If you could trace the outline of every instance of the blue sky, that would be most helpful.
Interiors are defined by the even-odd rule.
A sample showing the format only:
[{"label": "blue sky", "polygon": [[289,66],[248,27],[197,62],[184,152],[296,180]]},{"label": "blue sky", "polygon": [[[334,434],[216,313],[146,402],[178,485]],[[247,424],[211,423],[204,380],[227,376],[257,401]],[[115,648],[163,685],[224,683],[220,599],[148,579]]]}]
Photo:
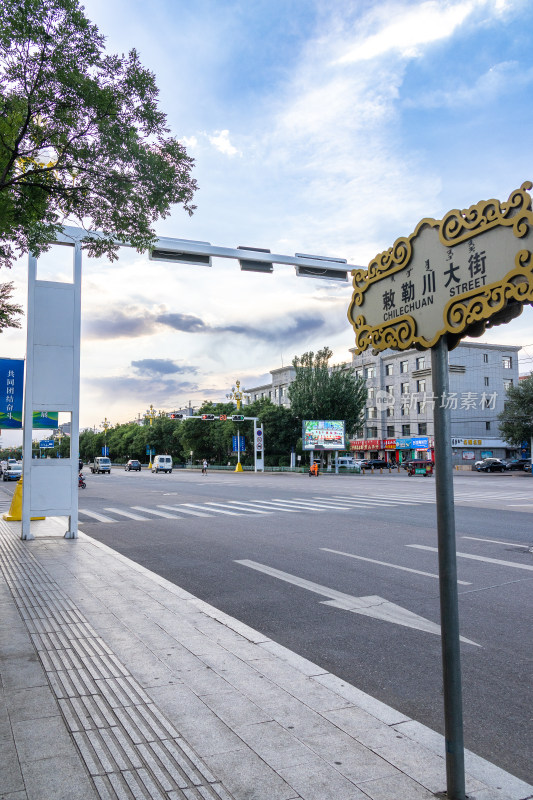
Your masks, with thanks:
[{"label": "blue sky", "polygon": [[[409,234],[423,216],[441,217],[449,210],[493,197],[503,200],[526,179],[532,179],[533,67],[533,4],[528,0],[470,0],[391,2],[335,0],[198,0],[194,3],[177,0],[86,0],[85,12],[105,36],[110,53],[138,49],[142,62],[156,74],[162,108],[173,134],[181,138],[196,161],[197,210],[191,219],[179,207],[156,227],[161,235],[202,240],[228,247],[248,245],[290,255],[301,252],[343,257],[362,266],[401,236]],[[346,317],[351,287],[295,277],[291,267],[276,267],[273,276],[241,273],[236,262],[217,260],[211,269],[158,264],[125,249],[119,262],[84,261],[81,425],[97,425],[106,417],[115,423],[129,420],[152,404],[167,411],[189,401],[222,400],[236,378],[247,388],[264,382],[269,370],[290,362],[295,355],[329,345],[337,362],[347,359],[355,338]],[[524,345],[523,372],[533,364],[532,309],[527,307],[520,318],[485,335],[486,340]],[[3,356],[24,356],[23,332],[3,333]],[[25,303],[25,260],[10,275],[16,282],[19,301]]]}]

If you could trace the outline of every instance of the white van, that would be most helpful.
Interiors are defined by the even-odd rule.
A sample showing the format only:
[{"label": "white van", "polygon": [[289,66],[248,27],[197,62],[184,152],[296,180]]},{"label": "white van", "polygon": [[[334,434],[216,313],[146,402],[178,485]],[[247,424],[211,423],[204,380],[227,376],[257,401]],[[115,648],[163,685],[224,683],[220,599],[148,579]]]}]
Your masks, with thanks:
[{"label": "white van", "polygon": [[173,464],[172,459],[170,455],[156,455],[152,463],[152,473],[158,473],[160,472],[171,473]]},{"label": "white van", "polygon": [[93,463],[90,468],[92,474],[110,474],[111,468],[111,462],[109,457],[96,457]]},{"label": "white van", "polygon": [[360,469],[359,463],[351,456],[342,456],[338,458],[338,467],[341,468],[355,469]]}]

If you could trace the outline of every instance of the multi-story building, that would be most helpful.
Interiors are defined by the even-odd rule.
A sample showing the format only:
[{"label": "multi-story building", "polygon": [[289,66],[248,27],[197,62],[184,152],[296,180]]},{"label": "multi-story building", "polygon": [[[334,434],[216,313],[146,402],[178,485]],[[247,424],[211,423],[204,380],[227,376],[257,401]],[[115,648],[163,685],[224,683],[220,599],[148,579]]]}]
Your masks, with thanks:
[{"label": "multi-story building", "polygon": [[436,397],[433,393],[430,352],[413,350],[399,352],[391,351],[375,354],[368,350],[358,356],[352,348],[352,365],[358,376],[365,379],[369,391],[360,438],[352,442],[352,450],[362,457],[387,454],[389,460],[401,461],[406,457],[426,457],[433,450],[433,410],[435,403],[444,404],[450,409],[452,444],[455,464],[464,464],[489,455],[499,457],[514,455],[517,448],[510,448],[499,436],[498,415],[503,411],[507,387],[518,383],[518,346],[514,346],[461,342],[449,354],[449,392],[447,397]]},{"label": "multi-story building", "polygon": [[[449,354],[449,392],[447,398],[437,397],[433,394],[430,351],[410,350],[399,352],[389,350],[375,355],[369,350],[357,356],[352,348],[352,365],[358,377],[365,379],[368,395],[361,429],[351,443],[351,449],[357,457],[366,458],[384,456],[393,461],[401,461],[407,458],[426,458],[432,456],[434,431],[433,424],[433,410],[435,403],[445,403],[451,411],[451,429],[454,464],[466,465],[485,456],[504,457],[514,456],[518,449],[509,447],[500,437],[498,415],[503,411],[507,387],[519,382],[518,363],[519,346],[461,342]],[[288,388],[295,375],[294,367],[290,366],[272,370],[272,383],[248,389],[249,402],[266,397],[278,405],[290,406]]]}]

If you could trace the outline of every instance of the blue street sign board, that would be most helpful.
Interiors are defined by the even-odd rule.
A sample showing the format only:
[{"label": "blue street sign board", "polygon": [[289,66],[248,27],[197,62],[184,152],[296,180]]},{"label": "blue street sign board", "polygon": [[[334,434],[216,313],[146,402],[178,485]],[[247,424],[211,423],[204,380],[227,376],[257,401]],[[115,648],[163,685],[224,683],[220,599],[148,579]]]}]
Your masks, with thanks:
[{"label": "blue street sign board", "polygon": [[18,429],[22,428],[22,415],[23,393],[24,371],[24,359],[14,359],[0,358],[0,429]]},{"label": "blue street sign board", "polygon": [[55,445],[53,440],[41,440],[39,443],[39,447],[43,449],[46,448],[51,448]]},{"label": "blue street sign board", "polygon": [[102,456],[109,456],[109,447],[107,446],[102,446],[101,451]]},{"label": "blue street sign board", "polygon": [[[237,437],[235,434],[232,438],[232,448],[234,453],[239,452],[237,451],[243,452],[245,449],[245,436]],[[238,444],[238,437],[241,440]]]}]

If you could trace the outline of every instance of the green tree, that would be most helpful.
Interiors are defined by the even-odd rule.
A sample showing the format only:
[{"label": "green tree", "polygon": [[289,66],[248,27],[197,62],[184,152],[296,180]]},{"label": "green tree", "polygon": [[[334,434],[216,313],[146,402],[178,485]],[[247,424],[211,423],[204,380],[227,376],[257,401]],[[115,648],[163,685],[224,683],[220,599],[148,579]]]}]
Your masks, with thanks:
[{"label": "green tree", "polygon": [[354,369],[349,366],[329,367],[329,361],[333,353],[327,346],[315,353],[310,350],[292,361],[296,373],[294,381],[289,386],[288,393],[291,404],[291,412],[300,422],[305,419],[328,420],[345,420],[347,436],[352,436],[361,423],[362,414],[367,396],[365,381],[356,377]]},{"label": "green tree", "polygon": [[195,207],[191,203],[196,184],[190,174],[193,162],[177,139],[168,135],[165,115],[157,108],[158,91],[153,73],[142,67],[135,49],[126,56],[105,54],[103,37],[84,14],[78,0],[4,0],[0,5],[0,266],[10,266],[18,254],[31,251],[38,255],[47,249],[66,220],[100,233],[85,237],[85,248],[90,255],[115,259],[121,242],[130,242],[139,252],[147,249],[155,239],[153,222],[168,215],[172,205],[180,202],[190,214]]},{"label": "green tree", "polygon": [[[301,434],[301,423],[291,409],[273,404],[269,399],[261,399],[245,407],[245,415],[259,418],[264,429],[265,445],[265,466],[288,466],[290,462],[290,451],[297,446],[298,438]],[[246,431],[250,442],[250,457],[245,463],[253,463],[253,430],[252,423],[248,422]]]},{"label": "green tree", "polygon": [[503,412],[498,416],[500,432],[504,440],[513,446],[520,446],[525,442],[529,445],[533,436],[533,374],[515,385],[508,388]]}]

